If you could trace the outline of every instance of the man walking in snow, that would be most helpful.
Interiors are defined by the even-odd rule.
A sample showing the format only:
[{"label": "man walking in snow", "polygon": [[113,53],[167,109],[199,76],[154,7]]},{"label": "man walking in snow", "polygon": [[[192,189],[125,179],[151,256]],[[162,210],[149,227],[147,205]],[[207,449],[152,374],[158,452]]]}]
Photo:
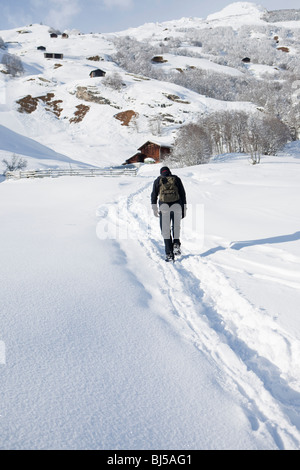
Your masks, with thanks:
[{"label": "man walking in snow", "polygon": [[[160,176],[154,181],[151,196],[151,202],[154,215],[160,218],[160,226],[165,245],[166,261],[170,261],[174,260],[174,255],[178,255],[181,254],[180,229],[181,219],[185,217],[186,211],[186,195],[184,187],[181,180],[178,176],[172,174],[168,167],[162,167],[160,171]],[[158,201],[159,207],[156,205]]]}]

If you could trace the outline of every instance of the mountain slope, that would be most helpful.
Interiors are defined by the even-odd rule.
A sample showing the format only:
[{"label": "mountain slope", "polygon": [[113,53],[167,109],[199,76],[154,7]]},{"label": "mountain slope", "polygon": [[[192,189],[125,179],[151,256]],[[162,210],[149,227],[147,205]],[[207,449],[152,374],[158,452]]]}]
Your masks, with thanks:
[{"label": "mountain slope", "polygon": [[[206,19],[193,18],[163,23],[149,24],[122,32],[109,34],[80,34],[70,31],[68,39],[50,38],[48,26],[36,25],[0,32],[7,48],[0,50],[0,59],[7,53],[15,55],[22,60],[24,74],[11,79],[4,73],[0,73],[1,85],[0,124],[18,133],[16,127],[22,127],[24,135],[72,159],[98,166],[124,163],[145,141],[154,139],[172,145],[180,126],[196,120],[198,115],[226,109],[255,110],[258,103],[228,101],[210,98],[170,82],[169,74],[183,76],[193,70],[226,79],[242,79],[253,76],[265,81],[264,74],[268,72],[268,80],[280,82],[280,60],[288,57],[297,59],[299,51],[293,45],[288,55],[276,50],[276,45],[268,30],[252,33],[259,36],[260,44],[266,44],[275,58],[274,66],[255,62],[246,65],[241,62],[244,44],[251,43],[251,29],[271,27],[276,32],[279,26],[265,21],[265,10],[250,3],[237,3]],[[230,34],[237,34],[238,42],[233,46],[235,58],[222,51],[209,51],[210,39],[199,46],[197,35],[217,31],[225,27]],[[150,74],[130,73],[116,62],[119,52],[115,41],[124,41],[129,36],[139,48],[131,54],[136,55],[135,66],[146,63]],[[279,38],[279,45],[288,46],[297,32],[299,21],[295,21],[282,31],[286,31],[285,38]],[[161,63],[151,63],[151,56],[146,60],[141,41],[154,51],[160,51]],[[129,112],[136,117],[126,127],[116,117],[119,112]],[[43,51],[36,49],[43,45],[48,53],[63,53],[63,59],[45,59]],[[90,71],[98,68],[103,69],[106,74],[105,78],[89,78]],[[120,88],[112,88],[104,79],[114,79],[116,72],[122,84]],[[45,162],[36,159],[29,162],[31,167],[44,166]],[[14,119],[6,120],[7,112],[13,113]],[[255,44],[250,49],[260,50]],[[240,41],[241,50],[236,49]],[[224,45],[227,37],[224,31]],[[234,66],[229,65],[226,61],[231,61]]]}]

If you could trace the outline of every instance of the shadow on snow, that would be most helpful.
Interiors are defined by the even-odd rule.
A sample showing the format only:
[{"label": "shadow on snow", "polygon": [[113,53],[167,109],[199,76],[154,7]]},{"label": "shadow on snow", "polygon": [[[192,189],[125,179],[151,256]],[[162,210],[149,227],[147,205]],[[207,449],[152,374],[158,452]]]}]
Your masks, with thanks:
[{"label": "shadow on snow", "polygon": [[[265,238],[261,239],[232,242],[230,245],[230,249],[239,250],[251,246],[261,245],[268,244],[274,244],[290,242],[300,240],[300,231],[294,232],[296,233],[291,234]],[[219,251],[226,250],[226,247],[222,246],[216,246],[218,247],[212,248],[201,254],[201,257],[206,257],[211,255]]]}]

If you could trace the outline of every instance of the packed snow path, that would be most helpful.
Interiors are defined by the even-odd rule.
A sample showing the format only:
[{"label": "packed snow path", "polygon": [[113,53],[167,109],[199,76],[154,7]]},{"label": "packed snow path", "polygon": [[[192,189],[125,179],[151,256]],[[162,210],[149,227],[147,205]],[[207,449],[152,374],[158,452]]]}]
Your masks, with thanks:
[{"label": "packed snow path", "polygon": [[[149,205],[151,188],[157,169],[149,168],[136,178],[107,179],[63,178],[56,180],[4,182],[0,184],[1,252],[1,314],[0,339],[5,345],[5,361],[0,365],[1,383],[1,449],[300,449],[300,419],[299,360],[300,329],[298,317],[300,282],[298,269],[299,259],[299,218],[292,203],[299,198],[298,162],[291,159],[290,166],[283,167],[279,160],[256,169],[252,179],[244,161],[180,171],[188,196],[189,207],[188,217],[192,216],[192,205],[205,204],[205,218],[199,205],[200,220],[206,225],[203,234],[194,231],[187,218],[183,235],[183,256],[172,266],[163,261],[163,248],[157,220],[152,215]],[[268,175],[267,199],[265,194],[266,171]]]}]

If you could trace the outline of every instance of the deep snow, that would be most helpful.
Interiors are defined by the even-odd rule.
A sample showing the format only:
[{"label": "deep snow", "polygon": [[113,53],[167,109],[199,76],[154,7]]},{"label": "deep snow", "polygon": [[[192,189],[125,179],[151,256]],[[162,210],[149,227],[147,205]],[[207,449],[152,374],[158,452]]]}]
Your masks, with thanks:
[{"label": "deep snow", "polygon": [[157,221],[149,211],[151,186],[160,166],[143,166],[136,177],[106,178],[63,177],[56,179],[7,181],[0,184],[1,250],[1,340],[5,345],[5,364],[1,364],[1,449],[299,449],[300,437],[299,407],[300,403],[299,377],[300,327],[298,315],[300,295],[299,263],[300,259],[299,215],[297,205],[299,198],[299,161],[296,156],[265,157],[260,165],[252,166],[246,157],[232,155],[201,166],[177,171],[186,186],[189,207],[182,234],[183,252],[181,260],[171,266],[163,261],[163,249]]},{"label": "deep snow", "polygon": [[[261,164],[252,166],[247,156],[230,155],[214,158],[209,164],[177,170],[187,190],[188,216],[183,222],[181,259],[172,266],[163,261],[163,246],[157,220],[151,215],[150,196],[153,181],[159,172],[160,165],[142,165],[136,177],[96,178],[70,177],[34,180],[6,181],[0,175],[0,292],[1,296],[0,337],[0,403],[0,449],[300,449],[300,325],[298,316],[300,300],[299,168],[300,145],[296,142],[288,145],[278,157],[263,157]],[[8,45],[7,51],[21,57],[26,74],[10,80],[0,72],[0,160],[11,157],[14,152],[27,159],[29,168],[119,165],[149,139],[172,144],[179,126],[196,119],[199,113],[236,109],[257,109],[250,103],[216,101],[175,85],[127,73],[109,59],[114,50],[112,37],[127,35],[158,44],[166,35],[165,28],[175,37],[183,37],[185,27],[199,28],[229,25],[238,28],[245,24],[263,24],[261,8],[249,3],[238,3],[207,19],[187,18],[174,22],[148,24],[135,29],[112,34],[70,35],[69,40],[50,40],[47,25],[34,25],[23,29],[31,31],[23,34],[15,30],[1,31],[0,35]],[[195,66],[229,74],[239,74],[234,69],[213,63],[209,59],[167,55],[168,62],[158,66],[165,70]],[[19,114],[16,101],[29,94],[37,98],[48,93],[63,101],[61,115],[57,117],[41,102],[32,114]],[[101,79],[90,80],[89,72],[98,66],[110,74],[119,71],[125,86],[121,92],[107,88]],[[108,100],[111,104],[88,103],[76,97],[76,89],[83,86]],[[123,127],[114,115],[129,108],[139,113],[136,126]],[[166,121],[160,135],[152,135],[148,122],[160,113],[171,115],[173,122]],[[64,59],[58,67],[35,48],[44,44],[48,51],[64,52]],[[70,124],[79,103],[91,106],[82,123]],[[253,73],[262,76],[270,67],[252,64]],[[87,57],[100,53],[103,61],[91,62]],[[180,99],[172,102],[167,95],[175,95]],[[297,28],[299,21],[288,27]]]}]

